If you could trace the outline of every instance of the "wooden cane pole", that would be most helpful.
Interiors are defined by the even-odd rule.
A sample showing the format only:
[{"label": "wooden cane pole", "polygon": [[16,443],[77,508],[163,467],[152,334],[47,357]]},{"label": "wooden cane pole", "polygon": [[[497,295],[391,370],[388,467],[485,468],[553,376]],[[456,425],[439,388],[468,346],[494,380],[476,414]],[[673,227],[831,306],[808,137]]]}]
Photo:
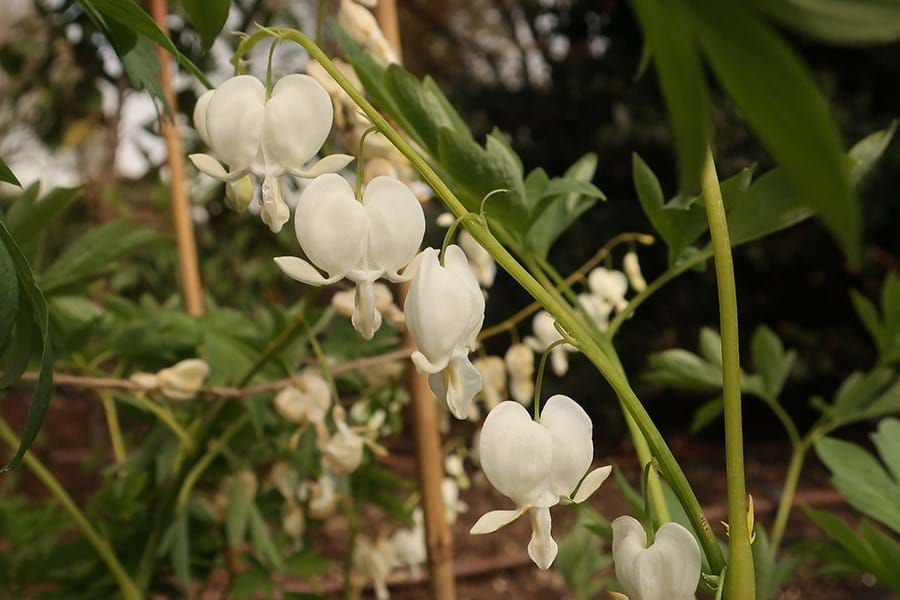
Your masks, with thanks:
[{"label": "wooden cane pole", "polygon": [[[441,489],[443,477],[443,458],[436,405],[426,377],[411,367],[409,371],[408,388],[411,396],[413,427],[416,440],[418,472],[425,524],[430,586],[434,600],[455,600],[456,596],[454,573],[453,536],[445,516],[445,508]],[[399,61],[402,57],[396,0],[379,0],[376,10],[376,17],[387,40],[395,50]],[[409,284],[401,284],[398,291],[401,300],[405,298],[409,288]],[[406,345],[413,349],[414,341],[407,330]]]},{"label": "wooden cane pole", "polygon": [[[167,159],[170,172],[170,195],[173,225],[178,254],[182,293],[186,311],[191,316],[200,316],[204,312],[202,288],[198,264],[196,244],[185,182],[184,154],[177,127],[172,119],[176,111],[176,98],[172,87],[170,67],[171,57],[163,48],[157,47],[160,66],[160,82],[165,97],[173,114],[164,114],[160,122],[167,149]],[[149,0],[150,12],[160,29],[168,36],[165,0]]]}]

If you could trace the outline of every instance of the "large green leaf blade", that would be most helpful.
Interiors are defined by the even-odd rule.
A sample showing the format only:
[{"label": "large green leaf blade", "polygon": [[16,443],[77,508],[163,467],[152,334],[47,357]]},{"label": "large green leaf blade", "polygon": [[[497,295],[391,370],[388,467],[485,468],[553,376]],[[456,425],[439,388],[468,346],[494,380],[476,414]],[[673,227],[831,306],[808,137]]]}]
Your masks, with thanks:
[{"label": "large green leaf blade", "polygon": [[838,45],[866,45],[891,43],[900,39],[900,4],[892,0],[752,0],[755,7],[788,28],[817,40]]},{"label": "large green leaf blade", "polygon": [[12,171],[8,166],[4,160],[0,159],[0,182],[8,183],[16,186],[21,187],[21,184]]},{"label": "large green leaf blade", "polygon": [[0,355],[4,352],[11,335],[19,308],[19,286],[14,263],[5,244],[0,244]]},{"label": "large green leaf blade", "polygon": [[842,151],[838,131],[825,100],[819,92],[806,68],[784,41],[738,0],[702,0],[691,4],[691,11],[707,60],[723,86],[739,108],[751,128],[786,172],[790,181],[805,203],[813,207],[853,264],[859,261],[862,229],[861,213],[851,181],[850,170]]},{"label": "large green leaf blade", "polygon": [[212,45],[224,26],[227,19],[231,1],[227,0],[182,0],[182,5],[190,18],[200,36],[204,50],[208,50]]}]

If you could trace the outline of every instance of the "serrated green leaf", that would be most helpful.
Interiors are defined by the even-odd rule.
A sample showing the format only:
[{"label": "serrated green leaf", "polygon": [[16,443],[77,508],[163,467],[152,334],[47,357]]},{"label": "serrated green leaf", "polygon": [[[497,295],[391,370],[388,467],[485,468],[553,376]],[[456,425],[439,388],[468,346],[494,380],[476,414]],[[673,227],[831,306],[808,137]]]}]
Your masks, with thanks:
[{"label": "serrated green leaf", "polygon": [[672,349],[651,354],[648,360],[649,370],[643,375],[646,380],[662,385],[679,389],[695,391],[719,391],[722,386],[722,368],[706,361],[697,355],[682,349]]},{"label": "serrated green leaf", "polygon": [[806,203],[814,208],[853,264],[859,260],[861,245],[861,212],[852,183],[848,166],[843,154],[838,130],[827,105],[802,62],[783,40],[738,0],[702,0],[689,4],[693,22],[706,58],[720,82],[739,108],[750,127],[786,172],[791,183]]},{"label": "serrated green leaf", "polygon": [[231,3],[231,0],[181,0],[183,6],[200,36],[204,50],[209,50],[224,26],[227,19]]},{"label": "serrated green leaf", "polygon": [[432,92],[425,88],[416,77],[398,65],[392,64],[387,69],[384,80],[386,88],[396,105],[407,121],[406,133],[410,135],[424,148],[434,155],[438,152],[438,132],[442,127],[456,131],[455,123],[450,116],[445,113],[441,102]]},{"label": "serrated green leaf", "polygon": [[882,420],[879,424],[876,433],[872,435],[872,439],[879,454],[882,460],[889,470],[896,481],[900,483],[900,420],[893,418],[888,418]]}]

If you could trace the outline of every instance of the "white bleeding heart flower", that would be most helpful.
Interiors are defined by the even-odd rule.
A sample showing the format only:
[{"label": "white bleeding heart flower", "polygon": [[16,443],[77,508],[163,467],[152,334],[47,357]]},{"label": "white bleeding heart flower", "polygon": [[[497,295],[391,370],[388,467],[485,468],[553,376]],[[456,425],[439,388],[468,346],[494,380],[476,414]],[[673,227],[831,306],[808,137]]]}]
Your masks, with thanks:
[{"label": "white bleeding heart flower", "polygon": [[656,532],[654,542],[648,546],[646,533],[641,523],[631,516],[620,516],[612,522],[613,539],[612,548],[616,576],[631,600],[688,600],[693,598],[701,575],[701,553],[698,543],[690,531],[676,523],[665,523]]},{"label": "white bleeding heart flower", "polygon": [[333,108],[328,92],[314,79],[306,75],[292,74],[278,80],[267,99],[265,85],[253,76],[241,75],[231,78],[216,89],[204,93],[198,100],[194,110],[194,123],[200,137],[209,147],[213,154],[193,154],[188,157],[201,172],[229,184],[229,201],[239,208],[249,202],[246,175],[251,174],[262,179],[262,204],[261,217],[273,232],[278,232],[289,218],[290,212],[282,197],[281,176],[289,173],[302,177],[311,177],[343,169],[353,158],[347,155],[333,155],[321,160],[308,171],[303,166],[318,153],[328,136],[332,126]]},{"label": "white bleeding heart flower", "polygon": [[386,538],[381,538],[374,543],[366,536],[360,536],[356,542],[353,554],[353,562],[355,567],[371,579],[375,592],[376,600],[386,600],[390,598],[390,593],[387,586],[387,581],[392,571],[397,564],[397,558],[390,540]]},{"label": "white bleeding heart flower", "polygon": [[399,529],[391,536],[390,541],[397,563],[408,566],[412,577],[418,577],[421,573],[421,567],[427,560],[427,552],[423,513],[421,508],[416,508],[412,513],[413,527]]},{"label": "white bleeding heart flower", "polygon": [[620,271],[607,269],[603,267],[598,267],[590,272],[588,276],[588,286],[592,294],[604,300],[615,307],[619,311],[623,310],[627,305],[627,301],[625,297],[628,287],[628,280],[626,275]]},{"label": "white bleeding heart flower", "polygon": [[483,383],[482,394],[485,404],[488,410],[492,409],[503,400],[507,399],[506,370],[504,360],[497,356],[488,356],[477,359],[473,361],[474,366],[478,369],[481,374]]},{"label": "white bleeding heart flower", "polygon": [[556,556],[558,548],[551,535],[550,507],[562,502],[577,503],[585,501],[609,476],[612,467],[604,466],[587,473],[593,458],[592,423],[583,409],[569,397],[556,395],[548,400],[537,423],[522,405],[511,401],[503,402],[493,409],[484,422],[479,441],[479,456],[482,468],[487,478],[495,488],[514,502],[515,510],[495,510],[482,515],[469,532],[475,534],[492,533],[528,512],[533,531],[527,553],[539,568],[548,569]]},{"label": "white bleeding heart flower", "polygon": [[586,313],[597,326],[600,331],[607,331],[609,324],[609,318],[614,308],[612,304],[608,302],[604,299],[592,293],[583,292],[578,295],[578,299]]},{"label": "white bleeding heart flower", "polygon": [[[532,322],[533,336],[526,337],[525,342],[529,344],[535,352],[543,352],[553,344],[563,338],[554,325],[555,321],[550,314],[543,310],[535,314]],[[568,371],[568,353],[572,351],[572,347],[568,344],[560,344],[551,350],[550,355],[551,366],[555,375],[562,376]]]},{"label": "white bleeding heart flower", "polygon": [[475,277],[482,287],[489,288],[493,285],[497,269],[496,264],[493,258],[477,241],[468,231],[464,230],[459,233],[458,243],[468,257],[469,263]]},{"label": "white bleeding heart flower", "polygon": [[510,379],[509,383],[510,393],[513,399],[527,406],[533,402],[534,388],[534,350],[526,344],[512,344],[507,351],[504,358]]},{"label": "white bleeding heart flower", "polygon": [[[353,190],[347,180],[337,174],[326,174],[316,178],[302,193],[295,211],[295,230],[298,241],[309,261],[296,257],[284,256],[273,259],[283,272],[294,279],[313,286],[329,285],[345,278],[356,283],[355,308],[351,319],[354,327],[365,339],[371,339],[383,320],[375,297],[374,281],[382,276],[394,282],[407,281],[415,271],[414,259],[424,237],[425,221],[421,205],[407,186],[397,179],[388,177],[374,178],[364,189],[361,202],[356,199]],[[327,273],[327,277],[320,274],[319,269]],[[400,272],[404,267],[409,274]]]},{"label": "white bleeding heart flower", "polygon": [[362,461],[366,440],[354,431],[350,429],[346,422],[343,409],[339,405],[331,412],[336,426],[336,432],[326,439],[320,437],[318,445],[322,455],[322,465],[331,472],[337,475],[348,475],[357,469]]},{"label": "white bleeding heart flower", "polygon": [[193,399],[199,391],[209,374],[209,367],[206,361],[199,359],[188,359],[179,362],[172,366],[161,370],[156,375],[156,380],[159,391],[170,400],[183,401]]},{"label": "white bleeding heart flower", "polygon": [[625,256],[623,260],[623,269],[628,279],[631,286],[635,291],[640,292],[646,289],[647,285],[641,271],[637,253],[633,251],[629,251]]},{"label": "white bleeding heart flower", "polygon": [[[322,66],[318,61],[310,60],[306,69],[307,74],[312,77],[326,90],[332,101],[334,113],[334,123],[340,129],[344,129],[347,124],[348,116],[353,115],[357,109],[355,104],[343,89]],[[361,90],[363,86],[351,65],[339,59],[334,59],[332,62],[339,72],[347,78],[355,89]]]},{"label": "white bleeding heart flower", "polygon": [[306,371],[294,380],[295,382],[282,390],[276,395],[274,402],[276,410],[281,417],[290,422],[298,424],[307,423],[323,423],[332,402],[332,397],[329,385],[316,371]]},{"label": "white bleeding heart flower", "polygon": [[411,357],[419,372],[429,374],[429,385],[438,398],[446,401],[451,412],[458,419],[466,419],[473,397],[482,389],[482,375],[469,360],[468,353],[476,347],[477,337],[484,320],[485,301],[477,282],[471,272],[465,254],[459,246],[449,245],[445,254],[445,266],[441,266],[436,249],[429,248],[422,252],[418,272],[413,280],[404,305],[407,326],[418,347]]}]

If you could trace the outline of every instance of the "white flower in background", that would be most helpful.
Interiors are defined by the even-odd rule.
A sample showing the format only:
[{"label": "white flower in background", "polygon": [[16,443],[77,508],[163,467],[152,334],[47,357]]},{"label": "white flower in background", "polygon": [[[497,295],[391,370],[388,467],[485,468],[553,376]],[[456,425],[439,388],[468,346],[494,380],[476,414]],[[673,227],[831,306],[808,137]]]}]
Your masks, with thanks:
[{"label": "white flower in background", "polygon": [[379,157],[375,157],[367,160],[363,170],[363,184],[367,183],[376,177],[383,176],[398,177],[398,173],[393,163],[388,159]]},{"label": "white flower in background", "polygon": [[373,544],[367,536],[359,536],[354,547],[353,563],[357,570],[365,574],[373,583],[377,600],[386,600],[391,597],[387,586],[387,581],[397,561],[391,541],[383,538]]},{"label": "white flower in background", "polygon": [[300,499],[303,500],[308,498],[307,510],[310,517],[317,519],[325,519],[332,515],[336,511],[338,498],[335,478],[331,475],[324,472],[317,482],[306,482],[302,487],[303,492]]},{"label": "white flower in background", "polygon": [[481,394],[488,410],[490,410],[502,401],[507,399],[506,372],[505,364],[503,359],[497,356],[487,356],[473,360],[474,365],[481,373],[483,385]]},{"label": "white flower in background", "polygon": [[286,502],[282,509],[282,529],[290,538],[296,542],[301,541],[305,530],[306,522],[305,516],[301,506],[294,502]]},{"label": "white flower in background", "polygon": [[612,305],[618,310],[623,310],[627,305],[627,301],[625,297],[628,287],[628,281],[626,275],[620,271],[607,269],[602,267],[598,267],[590,272],[588,276],[588,286],[592,294],[604,300],[608,303]]},{"label": "white flower in background", "polygon": [[332,395],[328,383],[316,371],[305,371],[296,378],[293,383],[279,392],[274,399],[275,409],[281,417],[294,424],[313,423],[323,423],[332,402]]},{"label": "white flower in background", "polygon": [[468,231],[462,230],[459,234],[458,239],[458,243],[465,253],[468,258],[470,266],[476,278],[482,287],[489,288],[493,285],[497,269],[495,261],[491,256],[475,239]]},{"label": "white flower in background", "polygon": [[349,428],[345,420],[343,410],[336,408],[332,413],[337,430],[328,440],[319,439],[319,448],[322,454],[322,465],[331,472],[337,475],[347,475],[356,470],[362,460],[365,443],[365,439]]},{"label": "white flower in background", "polygon": [[421,573],[421,565],[427,561],[427,552],[423,513],[421,508],[416,508],[412,513],[413,526],[396,530],[390,539],[390,541],[397,564],[408,566],[412,577],[418,577]]},{"label": "white flower in background", "polygon": [[459,454],[454,453],[448,455],[444,461],[444,468],[447,475],[455,479],[461,489],[469,489],[471,482],[465,470],[463,460]]},{"label": "white flower in background", "polygon": [[[554,343],[563,339],[559,332],[554,325],[555,321],[550,314],[543,310],[535,314],[532,322],[533,336],[526,337],[525,342],[529,344],[534,351],[543,352]],[[568,359],[567,354],[573,350],[569,344],[560,344],[551,350],[550,357],[552,371],[558,376],[562,376],[568,371]]]},{"label": "white flower in background", "polygon": [[642,273],[637,254],[633,251],[629,251],[625,256],[623,262],[623,269],[631,286],[636,292],[640,292],[646,289],[647,285]]},{"label": "white flower in background", "polygon": [[[374,282],[373,287],[374,304],[379,313],[395,325],[403,325],[405,318],[402,309],[395,303],[393,294],[388,286],[380,282]],[[356,290],[342,290],[337,292],[332,296],[331,305],[337,314],[350,318],[356,310]]]},{"label": "white flower in background", "polygon": [[299,483],[299,476],[297,470],[293,468],[290,464],[284,461],[278,461],[272,465],[268,477],[268,486],[277,489],[280,494],[286,499],[294,499]]},{"label": "white flower in background", "polygon": [[233,77],[214,90],[209,90],[199,98],[194,110],[194,123],[200,137],[210,149],[212,154],[193,154],[189,157],[198,169],[209,176],[232,185],[229,201],[239,208],[248,202],[247,174],[262,178],[262,219],[273,232],[278,232],[289,218],[290,212],[282,197],[280,177],[288,173],[303,177],[310,177],[343,169],[353,158],[346,155],[332,155],[320,161],[307,171],[303,166],[319,152],[332,127],[333,109],[329,95],[315,79],[306,75],[292,74],[278,80],[267,100],[265,85],[255,77],[244,75]]},{"label": "white flower in background", "polygon": [[509,375],[509,387],[512,398],[526,406],[533,402],[534,388],[534,351],[529,345],[520,343],[511,345],[507,351],[504,358]]},{"label": "white flower in background", "polygon": [[[307,74],[312,77],[326,90],[332,101],[334,116],[334,123],[338,128],[343,129],[347,126],[348,117],[354,114],[357,109],[356,105],[343,89],[322,66],[318,61],[310,60],[306,69]],[[355,89],[362,90],[363,86],[351,65],[339,59],[333,59],[333,64],[350,82]]]},{"label": "white flower in background", "polygon": [[663,525],[656,532],[654,541],[648,548],[646,533],[641,523],[631,516],[620,516],[612,522],[613,541],[612,548],[616,576],[631,600],[689,600],[693,598],[701,575],[701,554],[699,546],[692,533],[679,524],[670,522]]},{"label": "white flower in background", "polygon": [[[381,324],[382,317],[376,305],[374,283],[376,279],[383,277],[395,282],[408,280],[415,271],[415,264],[408,268],[409,275],[399,273],[412,262],[424,238],[425,220],[421,205],[407,186],[397,179],[379,176],[364,187],[362,202],[357,201],[348,181],[337,174],[326,174],[316,178],[302,193],[295,211],[295,230],[298,241],[310,262],[297,257],[284,256],[273,259],[283,272],[294,279],[315,286],[329,285],[345,278],[357,284],[355,295],[355,309],[351,318],[354,328],[366,339],[371,339]],[[324,277],[317,268],[329,274]]]},{"label": "white flower in background", "polygon": [[179,362],[172,366],[161,370],[156,374],[157,385],[160,392],[169,399],[177,401],[184,401],[193,399],[201,388],[204,382],[209,375],[209,367],[206,361],[199,359],[188,359]]},{"label": "white flower in background", "polygon": [[359,46],[372,52],[375,59],[384,64],[398,62],[398,58],[395,52],[379,27],[375,16],[368,10],[353,0],[341,0],[340,8],[337,16],[339,24]]},{"label": "white flower in background", "polygon": [[609,324],[609,318],[614,306],[603,298],[590,293],[584,292],[577,295],[579,301],[587,314],[596,325],[600,331],[607,331]]},{"label": "white flower in background", "polygon": [[484,319],[485,302],[477,282],[471,272],[465,255],[459,246],[451,245],[446,248],[445,265],[441,267],[436,249],[429,248],[422,252],[418,273],[412,282],[404,307],[407,325],[417,347],[411,358],[419,372],[430,374],[429,385],[438,398],[445,401],[456,419],[465,419],[474,396],[480,391],[482,384],[481,375],[468,358],[468,353],[476,347],[478,334]]},{"label": "white flower in background", "polygon": [[484,514],[469,531],[474,534],[490,533],[508,524],[527,512],[531,521],[533,531],[527,553],[539,568],[548,569],[556,556],[558,548],[551,535],[550,508],[561,501],[579,503],[587,499],[607,478],[611,470],[609,465],[587,473],[593,457],[592,424],[584,410],[568,396],[556,395],[548,400],[541,413],[539,422],[533,421],[527,410],[519,403],[510,401],[499,404],[487,417],[481,432],[479,453],[482,468],[487,478],[496,489],[516,503],[516,510],[497,510]]},{"label": "white flower in background", "polygon": [[455,478],[450,477],[446,477],[442,479],[441,488],[442,497],[445,508],[445,519],[448,524],[453,525],[457,521],[458,515],[468,511],[468,506],[459,496],[460,488]]}]

